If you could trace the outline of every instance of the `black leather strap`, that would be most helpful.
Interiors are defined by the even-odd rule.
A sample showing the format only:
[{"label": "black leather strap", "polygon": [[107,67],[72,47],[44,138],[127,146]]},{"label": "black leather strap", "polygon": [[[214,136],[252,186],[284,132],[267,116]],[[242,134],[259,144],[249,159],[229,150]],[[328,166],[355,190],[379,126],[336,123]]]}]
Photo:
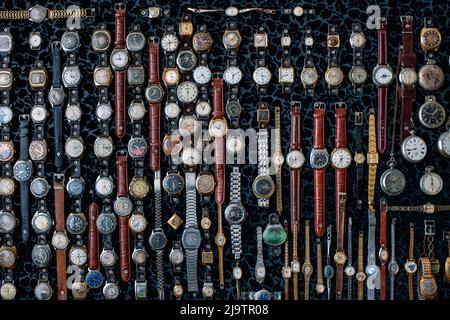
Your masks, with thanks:
[{"label": "black leather strap", "polygon": [[[338,67],[338,48],[334,47],[328,47],[328,67]],[[328,34],[331,35],[338,35],[337,28],[337,26],[335,25],[331,25],[331,23],[328,27]]]},{"label": "black leather strap", "polygon": [[63,164],[63,143],[62,138],[63,140],[62,125],[62,106],[55,106],[51,109],[53,109],[54,115],[54,119],[55,141],[55,165],[59,172],[62,168]]},{"label": "black leather strap", "polygon": [[[356,112],[355,115],[356,139],[356,153],[364,153],[363,136],[364,132],[363,121],[364,117],[362,112]],[[363,205],[364,189],[364,164],[356,164],[357,176],[357,205],[358,209],[362,209]]]},{"label": "black leather strap", "polygon": [[[313,49],[314,42],[313,37],[313,33],[311,28],[307,26],[306,30],[305,43],[306,52],[305,55],[304,64],[304,68],[314,68]],[[309,96],[313,96],[314,94],[314,86],[304,86],[306,95]]]},{"label": "black leather strap", "polygon": [[[287,68],[292,66],[290,56],[290,46],[282,46],[283,51],[282,52],[282,67],[287,67]],[[292,85],[291,84],[283,83],[282,86],[282,93],[285,94],[290,94],[291,92]],[[282,36],[285,37],[290,37],[288,29],[283,29],[283,33]]]},{"label": "black leather strap", "polygon": [[56,41],[52,43],[52,54],[53,60],[52,71],[53,75],[52,80],[52,85],[57,88],[61,87],[62,82],[61,81],[61,43],[58,41]]},{"label": "black leather strap", "polygon": [[28,150],[29,142],[29,116],[27,115],[21,115],[19,119],[20,123],[19,127],[20,145],[20,149],[19,160],[28,160],[29,156]]},{"label": "black leather strap", "polygon": [[[256,48],[256,55],[257,53],[256,62],[256,68],[261,67],[266,67],[265,55],[266,53],[267,48],[265,47],[258,47],[260,48]],[[257,87],[259,95],[260,94],[265,94],[267,91],[267,87],[266,85],[262,86],[258,85]],[[266,30],[264,26],[260,25],[258,25],[256,34],[262,34],[266,33]]]}]

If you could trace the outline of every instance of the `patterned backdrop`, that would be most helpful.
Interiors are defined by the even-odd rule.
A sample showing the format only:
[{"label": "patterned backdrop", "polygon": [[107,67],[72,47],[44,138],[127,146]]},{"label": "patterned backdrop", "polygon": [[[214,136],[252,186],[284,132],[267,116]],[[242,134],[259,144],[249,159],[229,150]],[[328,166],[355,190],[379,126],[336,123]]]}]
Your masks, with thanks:
[{"label": "patterned backdrop", "polygon": [[[189,6],[199,8],[236,6],[240,8],[256,6],[275,8],[292,8],[296,5],[314,9],[316,14],[297,17],[279,14],[271,15],[256,13],[241,14],[237,19],[243,40],[239,53],[239,62],[245,76],[240,85],[240,101],[244,108],[240,123],[242,128],[257,128],[256,115],[258,98],[251,75],[255,67],[256,54],[253,45],[253,35],[258,24],[264,24],[268,30],[270,45],[265,59],[274,74],[280,64],[282,51],[279,44],[282,28],[289,28],[293,41],[291,55],[297,78],[291,99],[302,101],[301,133],[303,150],[308,156],[312,148],[313,102],[320,100],[328,103],[326,118],[326,146],[330,152],[334,146],[335,131],[333,102],[344,101],[348,104],[348,146],[354,153],[355,145],[354,111],[363,111],[365,115],[365,144],[367,149],[367,118],[369,108],[377,106],[376,88],[371,81],[366,86],[362,97],[354,96],[347,74],[352,64],[352,50],[348,41],[352,23],[360,22],[368,41],[364,50],[364,63],[371,71],[376,64],[377,40],[376,31],[365,28],[367,18],[366,9],[373,1],[360,0],[320,1],[215,1],[213,5],[208,1],[165,1],[157,4],[170,9],[170,17],[153,20],[141,17],[138,9],[156,4],[152,1],[127,1],[127,31],[134,24],[139,25],[146,37],[156,34],[161,37],[166,25],[178,25],[182,9]],[[36,25],[28,21],[9,23],[1,22],[0,26],[10,25],[15,44],[12,59],[15,81],[11,97],[15,117],[12,125],[15,145],[19,145],[18,115],[30,112],[33,102],[27,79],[30,69],[37,59],[43,60],[47,68],[51,70],[51,41],[60,40],[65,28],[65,21],[55,20]],[[90,189],[99,173],[99,164],[93,153],[93,143],[100,130],[95,115],[98,96],[92,81],[92,74],[97,62],[97,54],[90,48],[90,38],[98,23],[106,21],[108,29],[114,32],[114,6],[109,1],[82,0],[75,3],[83,7],[96,7],[96,21],[84,20],[80,34],[82,41],[78,62],[83,74],[80,102],[84,112],[81,133],[87,147],[82,163],[83,175]],[[417,125],[417,133],[427,141],[429,152],[425,161],[416,165],[403,160],[396,145],[398,165],[406,175],[408,186],[401,196],[387,199],[389,204],[419,205],[431,200],[435,204],[449,203],[449,162],[437,151],[437,140],[445,127],[433,130]],[[449,3],[438,1],[397,1],[377,0],[382,15],[388,17],[388,52],[390,66],[396,66],[401,35],[400,15],[411,14],[415,19],[414,45],[420,66],[424,63],[418,40],[423,17],[433,16],[443,35],[443,44],[437,55],[437,63],[449,74],[448,58],[449,28],[447,16]],[[275,211],[275,200],[271,201],[270,209],[260,210],[250,186],[257,174],[257,165],[242,165],[242,198],[249,215],[243,226],[243,256],[241,262],[244,273],[241,291],[257,291],[263,287],[255,281],[254,268],[256,261],[256,227],[267,225],[268,214]],[[396,299],[407,299],[407,278],[403,265],[407,258],[409,222],[416,222],[415,258],[421,253],[424,215],[403,213],[389,215],[389,223],[394,215],[398,218],[397,258],[401,267],[396,282]],[[327,64],[326,34],[329,22],[337,25],[341,36],[340,62],[346,76],[338,97],[328,96],[324,75]],[[305,98],[299,76],[305,54],[304,39],[306,26],[313,28],[315,43],[315,64],[321,76],[313,99]],[[194,15],[194,25],[205,24],[216,42],[210,54],[210,66],[213,72],[222,72],[226,64],[225,50],[220,41],[228,20],[225,15]],[[37,281],[37,273],[32,264],[30,255],[32,246],[19,245],[20,263],[15,273],[19,299],[34,299],[33,289]],[[312,222],[314,213],[313,196],[313,175],[310,166],[306,164],[301,177],[301,212],[300,255],[302,263],[304,255],[304,221],[308,219]],[[282,98],[281,89],[274,76],[265,99],[271,107],[280,106],[282,110],[282,153],[288,153],[290,132],[290,99]],[[354,235],[360,230],[367,231],[367,207],[360,211],[356,210],[356,170],[353,164],[348,172],[348,215],[353,217]],[[432,164],[445,181],[444,191],[433,197],[424,196],[419,187],[419,180],[425,168]],[[267,275],[263,286],[269,290],[281,291],[284,285],[281,275],[282,257],[271,257],[268,249],[264,248]],[[216,298],[232,299],[234,295],[234,281],[231,273],[233,264],[230,244],[225,249],[225,291],[215,293]],[[447,243],[442,240],[442,232],[450,228],[445,212],[431,217],[436,220],[437,257],[443,262],[447,256]],[[173,277],[168,256],[172,240],[181,238],[182,228],[175,232],[163,224],[169,240],[165,252],[166,292],[172,298]],[[334,223],[334,171],[330,166],[327,171],[326,182],[327,199],[326,203],[327,223]],[[150,277],[148,297],[157,297],[155,256],[146,242],[147,249],[151,257],[147,272]],[[28,34],[32,31],[40,31],[46,41],[39,52],[29,51]],[[289,171],[286,164],[283,169],[284,213],[289,217]],[[28,2],[20,0],[2,1],[1,9],[29,8]],[[133,280],[127,284],[121,283],[121,299],[134,299]],[[448,82],[434,95],[445,106],[450,97]],[[440,298],[449,297],[450,287],[443,280],[442,271],[438,277]],[[416,120],[418,107],[423,103],[426,93],[418,87],[414,115]],[[84,213],[92,200],[98,200],[88,188],[83,203]],[[175,212],[165,197],[164,222]],[[51,113],[47,131],[48,144],[52,145],[53,129]],[[51,181],[53,154],[51,151],[47,164],[47,179]],[[101,288],[88,293],[90,299],[103,299]],[[217,264],[213,266],[214,288],[219,288]],[[146,203],[149,220],[153,222],[152,202],[150,198]],[[50,269],[52,288],[56,287],[56,270],[54,266]],[[386,169],[387,154],[381,157],[379,173]],[[116,148],[125,147],[130,135],[116,142]],[[53,9],[62,8],[61,3],[50,1],[45,6]],[[393,107],[394,90],[389,91],[389,111]],[[326,299],[326,294],[319,296],[311,289],[312,299]],[[357,254],[357,237],[353,237],[353,257]],[[312,246],[312,261],[315,266],[316,246]],[[16,212],[20,212],[18,194],[15,198]],[[196,296],[185,295],[186,299],[202,298],[201,293]],[[65,137],[69,135],[69,124],[64,127]],[[147,66],[147,52],[145,50],[143,64]],[[225,222],[225,233],[229,238],[229,227]],[[376,200],[382,195],[381,190],[377,188]],[[52,195],[49,199],[49,207],[53,210]],[[164,158],[163,175],[168,162]],[[303,280],[301,280],[301,298],[303,298]],[[111,125],[111,136],[115,138],[114,129]],[[178,214],[184,218],[184,212],[179,210]],[[312,288],[316,279],[314,274],[312,280]],[[214,226],[211,234],[217,233]],[[129,124],[127,133],[132,132]],[[114,166],[110,172],[116,173]]]}]

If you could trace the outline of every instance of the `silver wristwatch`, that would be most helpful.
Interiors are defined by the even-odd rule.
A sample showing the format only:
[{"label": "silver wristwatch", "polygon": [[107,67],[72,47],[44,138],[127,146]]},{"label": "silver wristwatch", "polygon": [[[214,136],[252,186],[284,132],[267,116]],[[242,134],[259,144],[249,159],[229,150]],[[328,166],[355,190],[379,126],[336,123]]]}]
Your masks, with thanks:
[{"label": "silver wristwatch", "polygon": [[367,290],[367,300],[375,300],[375,289],[380,289],[380,271],[379,266],[376,265],[375,239],[376,223],[376,218],[374,210],[368,209],[368,227],[369,229],[367,246],[368,244],[366,272],[367,276],[366,280]]},{"label": "silver wristwatch", "polygon": [[258,207],[269,207],[269,200],[274,191],[275,187],[274,183],[272,179],[269,175],[269,159],[268,155],[269,147],[269,134],[267,128],[261,128],[257,134],[258,164],[258,175],[255,179],[253,183],[253,191],[258,199]]},{"label": "silver wristwatch", "polygon": [[390,277],[390,300],[395,300],[395,278],[397,274],[399,271],[399,266],[396,260],[395,247],[395,240],[396,242],[395,233],[395,229],[397,220],[398,219],[394,218],[391,223],[391,252],[390,261],[388,265],[388,269]]},{"label": "silver wristwatch", "polygon": [[334,276],[334,270],[331,264],[331,255],[330,250],[331,252],[332,232],[332,227],[330,224],[327,228],[327,264],[324,269],[324,275],[326,279],[327,285],[327,294],[328,300],[331,300],[331,280]]},{"label": "silver wristwatch", "polygon": [[348,229],[347,233],[348,237],[347,250],[348,257],[347,258],[347,264],[344,271],[347,277],[347,299],[352,301],[353,285],[352,287],[353,282],[353,278],[356,273],[356,271],[353,265],[352,256],[352,219],[350,216],[348,219]]},{"label": "silver wristwatch", "polygon": [[266,276],[266,271],[264,263],[263,252],[263,243],[262,228],[258,226],[256,229],[257,233],[257,259],[255,269],[255,277],[258,283],[262,284],[264,282],[265,274]]},{"label": "silver wristwatch", "polygon": [[173,241],[172,247],[171,251],[169,255],[169,259],[172,264],[174,268],[174,272],[179,273],[182,271],[182,266],[184,262],[185,258],[185,255],[182,248],[181,249],[181,245],[180,241]]}]

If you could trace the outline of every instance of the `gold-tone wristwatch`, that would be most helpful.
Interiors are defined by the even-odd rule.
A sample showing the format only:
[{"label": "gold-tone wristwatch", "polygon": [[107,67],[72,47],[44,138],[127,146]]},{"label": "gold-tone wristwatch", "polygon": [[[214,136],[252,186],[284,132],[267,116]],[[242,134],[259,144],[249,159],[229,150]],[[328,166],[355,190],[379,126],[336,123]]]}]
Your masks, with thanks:
[{"label": "gold-tone wristwatch", "polygon": [[224,287],[224,247],[226,243],[226,239],[225,235],[223,231],[222,209],[222,205],[218,203],[217,208],[217,221],[218,228],[217,233],[215,237],[215,243],[218,249],[218,253],[219,273],[219,278],[220,288],[223,289]]},{"label": "gold-tone wristwatch", "polygon": [[313,267],[310,260],[310,227],[308,219],[305,223],[305,259],[304,263],[302,267],[302,271],[304,278],[304,286],[305,284],[304,290],[305,300],[309,300],[310,294],[310,279],[313,272]]},{"label": "gold-tone wristwatch", "polygon": [[364,300],[364,282],[366,278],[366,275],[364,271],[364,258],[363,247],[364,243],[363,238],[364,238],[363,231],[359,231],[358,242],[358,271],[356,275],[356,278],[358,282],[358,286],[357,293],[358,300]]},{"label": "gold-tone wristwatch", "polygon": [[417,265],[414,259],[414,223],[410,223],[409,228],[409,255],[404,267],[408,275],[408,284],[409,300],[414,300],[414,281],[413,277],[417,270]]},{"label": "gold-tone wristwatch", "polygon": [[432,273],[432,267],[430,259],[427,257],[422,257],[419,259],[419,263],[420,277],[418,290],[420,300],[433,300],[437,298],[437,283]]},{"label": "gold-tone wristwatch", "polygon": [[317,274],[316,293],[320,295],[324,293],[326,288],[324,282],[323,272],[322,257],[322,247],[320,238],[317,238],[316,243],[316,256]]},{"label": "gold-tone wristwatch", "polygon": [[286,219],[284,222],[284,228],[286,232],[286,239],[284,245],[284,264],[282,268],[282,276],[284,280],[284,298],[285,300],[289,300],[289,296],[290,288],[289,284],[291,276],[292,276],[291,272],[291,268],[289,262],[289,245],[290,245],[288,237],[288,222]]},{"label": "gold-tone wristwatch", "polygon": [[282,201],[283,196],[282,191],[282,166],[284,162],[284,157],[282,153],[281,146],[281,111],[279,105],[275,109],[275,151],[272,157],[272,161],[275,167],[276,171],[276,200],[277,212],[281,217],[283,208]]},{"label": "gold-tone wristwatch", "polygon": [[379,161],[379,156],[377,150],[376,136],[375,115],[375,111],[371,107],[369,115],[369,140],[367,158],[367,162],[369,167],[368,178],[368,202],[369,210],[375,210],[374,206],[374,202],[376,179],[377,169]]},{"label": "gold-tone wristwatch", "polygon": [[77,7],[59,10],[50,10],[40,5],[36,5],[27,10],[6,10],[0,11],[0,20],[29,20],[35,23],[40,23],[48,19],[65,19],[77,17],[86,17],[90,18],[95,17],[95,8],[88,8],[86,9]]},{"label": "gold-tone wristwatch", "polygon": [[295,222],[291,227],[292,228],[293,242],[291,269],[293,281],[293,294],[294,300],[298,300],[298,279],[300,271],[300,262],[298,258],[298,227],[299,229],[298,223]]}]

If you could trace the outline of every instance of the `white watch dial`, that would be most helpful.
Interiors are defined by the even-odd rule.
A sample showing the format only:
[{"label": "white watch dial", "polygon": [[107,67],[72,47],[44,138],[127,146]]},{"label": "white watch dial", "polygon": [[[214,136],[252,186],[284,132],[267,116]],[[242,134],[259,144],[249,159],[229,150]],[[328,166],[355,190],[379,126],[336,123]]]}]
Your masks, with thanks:
[{"label": "white watch dial", "polygon": [[438,140],[438,148],[441,154],[446,157],[450,157],[450,131],[447,131],[440,135],[440,136]]},{"label": "white watch dial", "polygon": [[374,70],[373,73],[373,77],[375,84],[376,84],[380,86],[386,86],[390,84],[393,80],[394,76],[392,69],[389,66],[385,65],[377,65]]},{"label": "white watch dial", "polygon": [[189,81],[187,81],[180,84],[177,89],[177,96],[181,103],[191,103],[197,98],[198,94],[198,89],[197,85],[193,82]]},{"label": "white watch dial", "polygon": [[422,161],[425,157],[427,153],[427,146],[424,140],[417,136],[413,135],[408,137],[403,141],[401,149],[402,153],[406,160],[414,163]]},{"label": "white watch dial", "polygon": [[111,64],[114,68],[118,69],[122,69],[126,67],[128,65],[130,57],[129,56],[127,51],[123,49],[119,49],[114,51],[113,52],[110,59],[111,60]]},{"label": "white watch dial", "polygon": [[66,109],[65,114],[66,119],[70,121],[71,122],[79,121],[80,120],[82,115],[82,111],[79,105],[68,105]]},{"label": "white watch dial", "polygon": [[331,162],[335,168],[340,169],[344,169],[350,166],[352,160],[352,156],[348,150],[343,148],[339,148],[334,150],[331,155]]},{"label": "white watch dial", "polygon": [[37,33],[31,33],[29,39],[29,43],[32,48],[36,48],[40,47],[42,43],[42,39],[40,35]]},{"label": "white watch dial", "polygon": [[196,83],[200,85],[204,85],[210,82],[210,81],[212,77],[212,73],[210,69],[206,66],[198,66],[193,72],[193,78]]},{"label": "white watch dial", "polygon": [[289,67],[288,68],[284,67],[280,67],[279,70],[279,82],[282,83],[293,83],[294,81],[294,69]]},{"label": "white watch dial", "polygon": [[232,136],[227,139],[227,145],[226,143],[227,150],[233,154],[239,154],[243,151],[245,147],[245,143],[242,137],[240,136]]},{"label": "white watch dial", "polygon": [[216,138],[220,138],[224,137],[227,131],[227,122],[222,118],[218,118],[220,119],[214,119],[210,122],[209,127],[209,131],[210,135]]},{"label": "white watch dial", "polygon": [[176,35],[177,34],[171,33],[164,35],[162,39],[161,40],[161,46],[163,50],[167,52],[171,52],[175,51],[178,47],[179,43],[179,40]]},{"label": "white watch dial", "polygon": [[81,139],[75,138],[68,138],[70,139],[66,140],[65,147],[65,153],[71,158],[80,158],[84,151],[84,145]]},{"label": "white watch dial", "polygon": [[63,69],[62,77],[63,81],[66,87],[72,87],[76,86],[80,83],[81,79],[81,73],[78,67],[67,67]]},{"label": "white watch dial", "polygon": [[443,181],[441,177],[441,176],[434,172],[428,172],[424,174],[420,180],[420,187],[422,191],[426,194],[431,196],[439,194],[442,191],[443,187]]},{"label": "white watch dial", "polygon": [[133,102],[128,109],[128,114],[131,120],[133,121],[137,121],[141,120],[145,116],[146,110],[144,104],[141,102]]},{"label": "white watch dial", "polygon": [[87,251],[83,248],[72,248],[69,253],[69,260],[71,263],[72,264],[78,266],[82,266],[86,264],[88,258]]},{"label": "white watch dial", "polygon": [[99,158],[107,158],[111,156],[114,148],[113,143],[111,139],[107,137],[99,137],[95,140],[94,145],[94,152],[98,159]]},{"label": "white watch dial", "polygon": [[269,83],[271,79],[272,75],[269,69],[265,67],[258,67],[253,73],[253,79],[256,84],[262,86],[269,84]]},{"label": "white watch dial", "polygon": [[34,122],[44,122],[47,117],[48,114],[46,108],[40,105],[37,105],[33,107],[30,114],[31,117]]},{"label": "white watch dial", "polygon": [[304,165],[305,161],[305,157],[303,153],[299,150],[293,150],[289,152],[286,158],[286,161],[289,167],[293,169],[298,169],[302,167]]},{"label": "white watch dial", "polygon": [[400,71],[399,78],[400,83],[407,86],[412,86],[417,82],[418,78],[417,73],[414,69],[410,68],[405,68]]},{"label": "white watch dial", "polygon": [[167,103],[165,106],[164,111],[165,115],[169,118],[172,119],[178,117],[181,111],[179,106],[175,103]]},{"label": "white watch dial", "polygon": [[194,148],[188,147],[190,148],[185,148],[182,153],[182,160],[185,165],[189,166],[193,166],[198,165],[201,161],[201,155],[200,151]]},{"label": "white watch dial", "polygon": [[202,117],[207,117],[210,115],[211,111],[211,106],[209,102],[205,101],[199,101],[196,105],[195,109],[196,111],[197,116]]},{"label": "white watch dial", "polygon": [[111,105],[106,103],[101,103],[103,104],[99,104],[96,109],[96,116],[102,121],[107,121],[112,115],[112,110]]},{"label": "white watch dial", "polygon": [[113,182],[110,177],[101,176],[96,180],[95,185],[95,189],[98,195],[101,196],[107,196],[111,194],[113,190],[114,187]]},{"label": "white watch dial", "polygon": [[224,72],[223,77],[226,83],[230,85],[235,85],[239,83],[242,79],[243,75],[241,69],[235,66],[228,66]]},{"label": "white watch dial", "polygon": [[351,46],[355,48],[360,48],[364,47],[366,40],[366,39],[363,33],[359,32],[357,32],[351,34],[350,41]]}]

